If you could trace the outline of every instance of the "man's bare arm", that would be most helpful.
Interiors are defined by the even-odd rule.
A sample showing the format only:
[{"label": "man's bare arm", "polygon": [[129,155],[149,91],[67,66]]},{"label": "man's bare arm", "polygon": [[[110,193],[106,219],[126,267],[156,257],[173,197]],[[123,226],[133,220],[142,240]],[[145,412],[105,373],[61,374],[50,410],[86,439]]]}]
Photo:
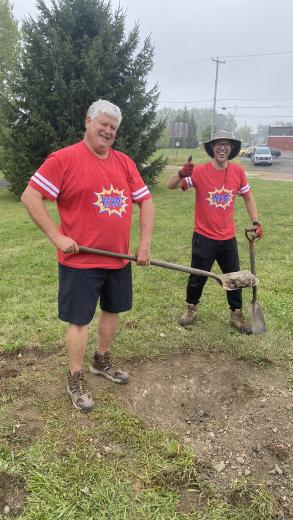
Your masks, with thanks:
[{"label": "man's bare arm", "polygon": [[138,265],[149,265],[150,259],[150,253],[152,234],[154,225],[155,211],[154,205],[152,199],[147,199],[138,204],[140,209],[140,242],[136,252],[137,262]]},{"label": "man's bare arm", "polygon": [[42,194],[30,186],[27,186],[22,195],[21,200],[34,223],[39,227],[48,238],[55,246],[57,248],[61,250],[65,253],[76,253],[79,251],[78,246],[74,240],[60,233],[57,226],[49,214],[45,206]]}]

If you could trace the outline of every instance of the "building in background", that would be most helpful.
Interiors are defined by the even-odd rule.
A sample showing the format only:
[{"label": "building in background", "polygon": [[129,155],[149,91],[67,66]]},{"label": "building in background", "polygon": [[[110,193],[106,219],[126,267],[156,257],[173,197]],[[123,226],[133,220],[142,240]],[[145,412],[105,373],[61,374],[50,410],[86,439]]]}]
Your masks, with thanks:
[{"label": "building in background", "polygon": [[293,126],[269,126],[268,133],[268,141],[267,143],[269,147],[273,147],[282,150],[289,150],[293,151]]}]

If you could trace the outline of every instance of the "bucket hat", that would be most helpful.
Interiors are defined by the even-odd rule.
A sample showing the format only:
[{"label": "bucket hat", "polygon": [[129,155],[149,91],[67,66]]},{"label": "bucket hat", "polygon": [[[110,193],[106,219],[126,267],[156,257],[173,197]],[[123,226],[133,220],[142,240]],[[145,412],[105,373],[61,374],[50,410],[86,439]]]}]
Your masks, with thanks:
[{"label": "bucket hat", "polygon": [[206,151],[209,156],[213,158],[214,156],[213,150],[212,147],[212,143],[219,140],[228,140],[231,142],[232,148],[228,158],[230,160],[234,158],[239,154],[241,147],[241,141],[239,140],[234,139],[232,135],[229,131],[223,129],[216,131],[212,136],[210,140],[210,141],[205,142],[204,145]]}]

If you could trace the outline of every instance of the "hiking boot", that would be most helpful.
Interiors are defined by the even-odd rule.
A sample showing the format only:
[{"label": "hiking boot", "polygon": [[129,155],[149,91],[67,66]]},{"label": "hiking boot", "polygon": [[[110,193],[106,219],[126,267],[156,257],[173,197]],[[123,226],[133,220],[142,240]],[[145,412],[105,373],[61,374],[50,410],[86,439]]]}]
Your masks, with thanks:
[{"label": "hiking boot", "polygon": [[231,320],[231,325],[239,332],[245,334],[252,334],[252,332],[251,328],[245,321],[242,313],[242,309],[235,309],[233,312],[231,309],[231,316],[230,314]]},{"label": "hiking boot", "polygon": [[184,313],[181,317],[179,321],[179,324],[183,326],[186,326],[191,325],[194,320],[196,316],[197,305],[193,304],[187,304],[187,307]]},{"label": "hiking boot", "polygon": [[72,374],[68,371],[68,381],[67,390],[75,408],[81,411],[87,412],[93,409],[94,403],[92,397],[85,387],[85,382],[83,373],[78,371]]},{"label": "hiking boot", "polygon": [[104,355],[103,355],[96,352],[91,366],[90,367],[90,372],[95,375],[102,376],[110,380],[115,383],[124,384],[128,383],[129,377],[128,373],[123,371],[119,369],[114,369],[111,363],[110,357],[110,353],[106,351]]}]

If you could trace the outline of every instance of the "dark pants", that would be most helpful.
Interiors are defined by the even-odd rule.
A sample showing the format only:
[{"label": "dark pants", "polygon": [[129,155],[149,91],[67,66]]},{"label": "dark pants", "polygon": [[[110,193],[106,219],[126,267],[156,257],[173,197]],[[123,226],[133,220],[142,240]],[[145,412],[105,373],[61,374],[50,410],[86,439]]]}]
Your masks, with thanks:
[{"label": "dark pants", "polygon": [[[215,260],[223,273],[239,271],[240,267],[237,243],[236,238],[222,241],[213,240],[194,232],[192,240],[192,259],[191,266],[198,269],[210,271]],[[187,295],[186,302],[192,304],[198,304],[207,278],[190,274],[187,287]],[[237,289],[236,291],[226,291],[229,307],[233,310],[242,308],[242,289]]]}]

